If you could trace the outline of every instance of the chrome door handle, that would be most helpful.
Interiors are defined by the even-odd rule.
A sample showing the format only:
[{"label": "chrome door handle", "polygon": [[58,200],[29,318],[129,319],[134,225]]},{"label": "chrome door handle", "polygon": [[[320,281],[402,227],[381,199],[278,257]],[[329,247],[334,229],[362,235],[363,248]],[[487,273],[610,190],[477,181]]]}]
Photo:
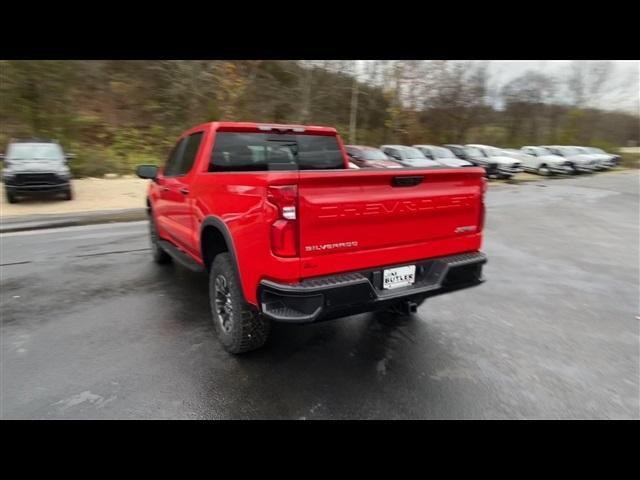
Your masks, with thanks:
[{"label": "chrome door handle", "polygon": [[183,195],[187,195],[189,193],[189,189],[187,188],[180,188],[179,190]]}]

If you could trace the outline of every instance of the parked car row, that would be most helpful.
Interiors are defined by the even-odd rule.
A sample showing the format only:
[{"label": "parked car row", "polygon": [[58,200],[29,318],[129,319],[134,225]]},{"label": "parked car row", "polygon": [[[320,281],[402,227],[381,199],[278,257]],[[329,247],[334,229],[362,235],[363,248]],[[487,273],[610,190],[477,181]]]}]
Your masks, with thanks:
[{"label": "parked car row", "polygon": [[620,156],[608,153],[599,148],[555,145],[535,146],[524,146],[519,149],[505,149],[479,144],[446,144],[442,146],[420,144],[412,146],[396,145],[383,145],[378,148],[360,145],[346,145],[352,168],[446,167],[455,168],[471,166],[482,166],[489,178],[509,178],[523,171],[542,175],[588,173],[596,171],[609,169],[618,165],[620,161]]}]

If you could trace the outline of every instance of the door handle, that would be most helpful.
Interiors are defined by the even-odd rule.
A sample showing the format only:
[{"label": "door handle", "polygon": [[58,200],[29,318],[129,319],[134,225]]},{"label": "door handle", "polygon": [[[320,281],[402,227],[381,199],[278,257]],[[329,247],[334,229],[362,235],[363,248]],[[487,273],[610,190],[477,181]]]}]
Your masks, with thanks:
[{"label": "door handle", "polygon": [[189,190],[190,189],[182,187],[184,188],[180,188],[179,191],[181,193],[184,195],[185,195],[189,194]]},{"label": "door handle", "polygon": [[163,187],[162,186],[161,191],[166,192],[170,190],[168,187]]}]

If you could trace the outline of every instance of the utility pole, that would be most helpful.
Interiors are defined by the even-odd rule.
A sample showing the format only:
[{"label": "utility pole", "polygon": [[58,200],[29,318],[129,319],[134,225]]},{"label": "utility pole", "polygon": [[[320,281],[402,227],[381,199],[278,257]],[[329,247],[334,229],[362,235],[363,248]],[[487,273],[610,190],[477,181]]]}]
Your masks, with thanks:
[{"label": "utility pole", "polygon": [[357,113],[359,88],[357,69],[357,61],[354,61],[353,67],[353,80],[351,92],[350,114],[349,131],[349,140],[351,144],[356,144]]}]

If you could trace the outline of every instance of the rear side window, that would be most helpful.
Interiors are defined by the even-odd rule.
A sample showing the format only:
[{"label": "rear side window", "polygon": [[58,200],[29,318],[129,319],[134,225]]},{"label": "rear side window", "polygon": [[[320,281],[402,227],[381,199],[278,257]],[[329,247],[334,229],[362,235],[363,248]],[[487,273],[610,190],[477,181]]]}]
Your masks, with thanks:
[{"label": "rear side window", "polygon": [[385,148],[384,151],[384,153],[388,154],[388,155],[396,157],[397,156],[399,156],[397,151],[395,149],[391,148]]},{"label": "rear side window", "polygon": [[344,161],[336,136],[302,135],[284,135],[261,133],[217,132],[209,166],[209,172],[228,171],[302,170],[333,169],[345,169]]},{"label": "rear side window", "polygon": [[187,140],[181,160],[179,162],[177,170],[177,175],[184,175],[190,171],[194,163],[203,135],[202,131],[189,136]]},{"label": "rear side window", "polygon": [[363,158],[367,160],[373,160],[371,161],[381,160],[385,161],[388,160],[387,156],[381,150],[373,149],[366,149],[368,150],[363,150],[362,155]]}]

